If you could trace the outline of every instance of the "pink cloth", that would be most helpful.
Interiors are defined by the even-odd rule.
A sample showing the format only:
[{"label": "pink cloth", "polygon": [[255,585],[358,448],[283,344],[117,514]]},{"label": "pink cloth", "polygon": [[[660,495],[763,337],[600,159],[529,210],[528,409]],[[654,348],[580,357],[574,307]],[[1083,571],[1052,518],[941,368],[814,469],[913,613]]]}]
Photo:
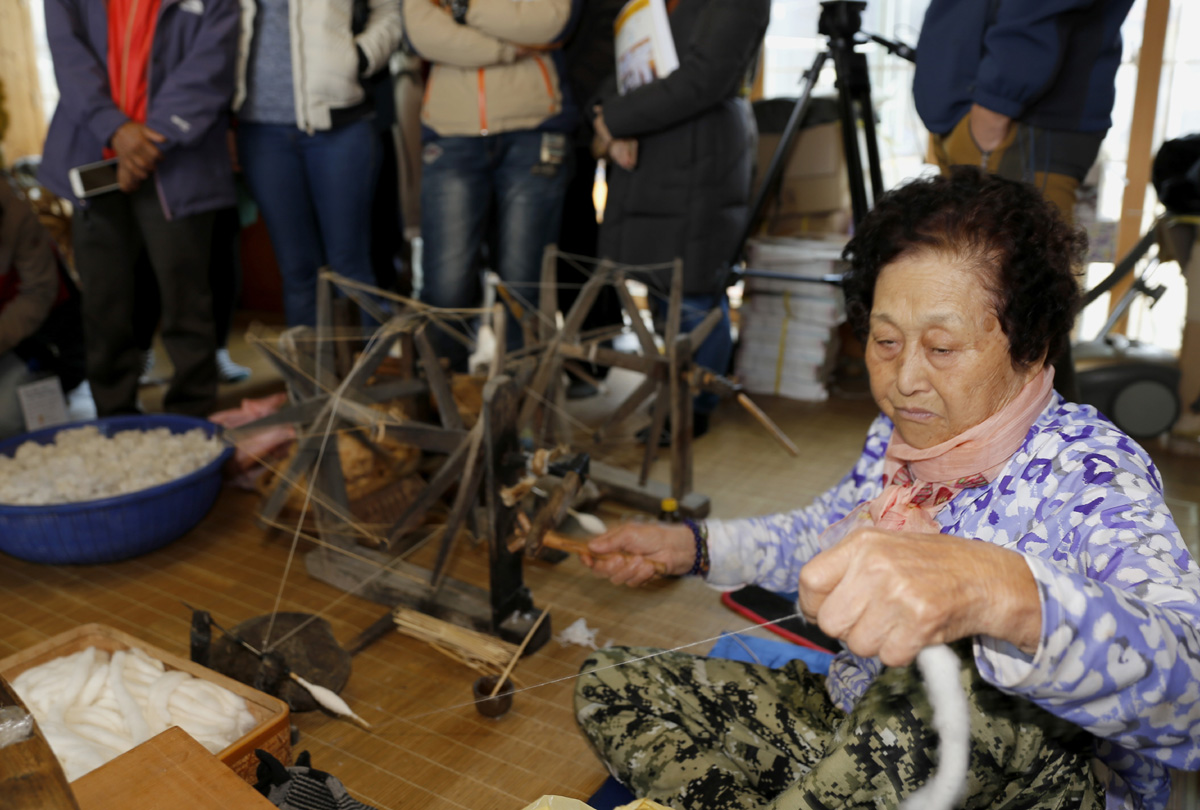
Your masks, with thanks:
[{"label": "pink cloth", "polygon": [[926,449],[916,449],[906,443],[898,431],[894,431],[884,458],[884,491],[867,504],[871,519],[881,528],[921,532],[940,532],[933,516],[961,490],[984,485],[993,479],[1022,444],[1031,426],[1048,404],[1052,395],[1053,369],[1048,367],[1029,381],[1010,403],[981,423],[942,443]]},{"label": "pink cloth", "polygon": [[285,391],[258,399],[243,399],[239,407],[213,413],[207,419],[228,429],[239,427],[276,412],[288,401],[288,396]]},{"label": "pink cloth", "polygon": [[[263,459],[271,456],[295,439],[294,425],[286,424],[265,428],[241,439],[235,445],[235,451],[227,466],[229,472],[236,475],[255,466]],[[287,393],[281,393],[258,399],[244,399],[239,408],[217,412],[207,417],[210,421],[229,429],[237,428],[278,411],[288,400]],[[247,482],[240,482],[244,487]]]}]

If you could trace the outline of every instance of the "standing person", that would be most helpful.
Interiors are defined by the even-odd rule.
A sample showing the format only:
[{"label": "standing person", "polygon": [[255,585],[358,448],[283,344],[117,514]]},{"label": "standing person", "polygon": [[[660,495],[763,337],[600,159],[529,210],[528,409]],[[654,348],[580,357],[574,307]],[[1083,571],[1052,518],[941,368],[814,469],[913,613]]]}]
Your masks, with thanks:
[{"label": "standing person", "polygon": [[[460,0],[441,4],[423,0],[403,0],[405,33],[417,54],[431,63],[422,115],[424,143],[421,191],[422,275],[421,300],[442,308],[476,307],[482,299],[478,274],[480,250],[489,233],[496,234],[491,266],[523,304],[536,312],[542,252],[558,238],[563,196],[570,171],[569,138],[578,120],[577,108],[565,83],[560,45],[571,29],[582,0]],[[466,371],[468,348],[439,330],[434,332],[435,347],[455,371]],[[521,346],[520,323],[510,317],[507,338],[509,347]]]},{"label": "standing person", "polygon": [[[45,144],[41,178],[46,187],[76,204],[73,231],[76,265],[82,284],[88,376],[99,416],[138,412],[137,390],[142,358],[133,331],[136,261],[145,248],[161,293],[163,342],[175,371],[163,401],[166,410],[205,416],[214,406],[218,382],[208,269],[214,212],[235,202],[233,180],[226,149],[229,103],[233,89],[238,14],[236,0],[46,0],[47,33],[61,95]],[[68,181],[69,169],[107,157],[117,157],[120,190],[80,201]]]},{"label": "standing person", "polygon": [[[915,108],[931,134],[931,152],[944,174],[953,165],[972,165],[1007,178],[1033,183],[1070,224],[1074,219],[1076,192],[1094,162],[1110,124],[1115,95],[1115,77],[1122,53],[1121,26],[1134,0],[1008,0],[1002,3],[961,0],[933,0],[928,6],[918,43],[914,85]],[[1057,367],[1056,386],[1068,399],[1075,399],[1075,376],[1069,350]]]},{"label": "standing person", "polygon": [[[695,353],[696,362],[721,374],[727,370],[733,349],[725,287],[730,263],[746,223],[757,132],[750,106],[742,91],[767,29],[770,0],[683,0],[671,3],[670,23],[680,66],[670,74],[619,96],[614,81],[603,93],[592,120],[597,133],[597,151],[608,157],[608,195],[600,236],[600,256],[629,264],[655,264],[682,258],[684,277],[683,331],[693,328],[716,306],[725,316]],[[706,433],[710,415],[717,405],[716,394],[705,393],[694,398],[694,435]],[[667,291],[661,287],[655,291],[661,298]]]},{"label": "standing person", "polygon": [[343,276],[374,287],[375,281],[370,254],[370,223],[376,176],[377,136],[371,120],[374,111],[359,79],[385,68],[401,37],[399,0],[370,0],[364,30],[355,35],[352,25],[353,4],[347,0],[252,0],[243,3],[236,99],[238,159],[249,188],[261,210],[283,278],[285,316],[289,325],[316,325],[317,273],[326,264]]}]

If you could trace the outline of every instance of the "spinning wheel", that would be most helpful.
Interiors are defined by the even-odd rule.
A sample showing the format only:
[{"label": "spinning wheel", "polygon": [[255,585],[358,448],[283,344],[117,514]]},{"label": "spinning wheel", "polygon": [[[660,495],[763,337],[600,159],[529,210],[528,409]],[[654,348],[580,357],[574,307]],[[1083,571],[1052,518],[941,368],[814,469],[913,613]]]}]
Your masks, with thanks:
[{"label": "spinning wheel", "polygon": [[[514,641],[523,639],[537,613],[522,580],[520,556],[510,553],[495,536],[497,530],[510,531],[514,517],[493,491],[510,483],[501,459],[519,450],[516,425],[520,385],[496,372],[483,388],[483,409],[473,427],[467,431],[456,407],[451,387],[426,334],[431,315],[418,311],[402,313],[385,321],[352,365],[347,352],[340,364],[335,357],[331,289],[340,277],[325,272],[318,298],[318,329],[293,335],[291,358],[275,351],[267,354],[288,383],[292,404],[233,433],[246,433],[269,425],[295,423],[299,434],[295,454],[267,496],[258,516],[264,524],[275,525],[291,488],[309,475],[307,494],[316,515],[320,546],[305,557],[310,575],[343,589],[388,605],[405,604],[447,621]],[[357,441],[373,453],[385,454],[376,441],[384,436],[442,459],[421,490],[382,533],[358,522],[348,499],[338,448],[339,441]],[[469,522],[488,543],[490,592],[447,576],[460,529]],[[436,562],[425,569],[399,557],[424,538],[418,530],[430,510],[455,484],[457,488],[444,525],[439,529]],[[371,405],[401,398],[425,399],[431,394],[436,404],[435,421],[398,420]],[[375,379],[376,371],[398,343],[401,361],[399,378]],[[476,507],[483,504],[487,518],[474,526]]]}]

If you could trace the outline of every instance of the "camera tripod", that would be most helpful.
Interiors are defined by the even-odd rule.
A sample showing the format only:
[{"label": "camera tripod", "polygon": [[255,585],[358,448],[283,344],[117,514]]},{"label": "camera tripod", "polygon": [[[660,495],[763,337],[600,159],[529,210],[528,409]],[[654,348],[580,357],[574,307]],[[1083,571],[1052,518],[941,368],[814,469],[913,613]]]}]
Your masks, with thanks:
[{"label": "camera tripod", "polygon": [[[768,200],[775,191],[795,137],[810,107],[813,90],[827,61],[832,60],[837,78],[837,106],[843,141],[854,222],[857,226],[883,190],[883,184],[866,56],[855,49],[857,45],[869,40],[882,45],[891,53],[914,62],[917,51],[907,45],[861,31],[861,16],[867,5],[866,0],[827,0],[823,2],[817,30],[828,39],[828,48],[817,54],[811,68],[806,72],[803,88],[793,107],[763,179],[753,200],[747,222],[733,258],[735,267],[741,260],[745,245],[758,227]],[[857,122],[862,119],[871,194],[867,194]]]}]

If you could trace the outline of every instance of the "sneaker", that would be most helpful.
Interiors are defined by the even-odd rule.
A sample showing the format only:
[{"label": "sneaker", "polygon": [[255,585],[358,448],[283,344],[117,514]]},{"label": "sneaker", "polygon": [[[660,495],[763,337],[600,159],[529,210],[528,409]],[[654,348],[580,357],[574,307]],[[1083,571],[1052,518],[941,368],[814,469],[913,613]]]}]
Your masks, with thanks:
[{"label": "sneaker", "polygon": [[155,377],[154,372],[156,361],[153,349],[148,349],[143,352],[141,372],[139,378],[139,385],[143,386],[156,385],[161,381]]},{"label": "sneaker", "polygon": [[217,348],[215,357],[220,382],[233,383],[248,379],[251,375],[251,368],[235,363],[231,358],[227,348]]}]

